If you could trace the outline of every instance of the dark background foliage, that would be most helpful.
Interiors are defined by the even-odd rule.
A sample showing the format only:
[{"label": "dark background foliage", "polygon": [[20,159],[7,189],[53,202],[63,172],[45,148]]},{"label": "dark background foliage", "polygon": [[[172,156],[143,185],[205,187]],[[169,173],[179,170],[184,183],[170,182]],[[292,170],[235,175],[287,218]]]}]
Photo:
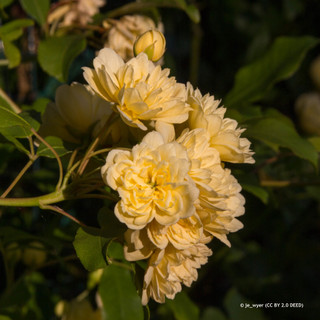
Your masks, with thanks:
[{"label": "dark background foliage", "polygon": [[[256,165],[229,165],[241,183],[247,183],[248,177],[264,187],[268,199],[264,201],[243,190],[246,201],[246,214],[240,218],[244,225],[243,229],[229,237],[232,247],[228,248],[215,239],[211,244],[213,254],[199,272],[199,280],[185,291],[200,310],[201,319],[246,319],[250,320],[269,319],[318,319],[320,312],[319,272],[320,268],[320,191],[318,174],[309,162],[293,156],[287,149],[275,150],[254,139],[252,147],[255,152]],[[165,27],[167,43],[166,64],[181,83],[190,81],[204,93],[208,92],[224,102],[224,98],[233,86],[235,74],[239,68],[258,59],[278,36],[301,36],[308,35],[320,38],[320,2],[315,0],[285,0],[277,1],[255,0],[204,0],[195,2],[200,11],[201,19],[199,24],[194,24],[182,10],[167,8],[158,9]],[[41,273],[21,281],[13,298],[17,300],[14,305],[24,304],[27,296],[30,310],[26,318],[41,314],[38,319],[51,319],[55,303],[61,299],[72,299],[86,288],[86,271],[75,258],[72,243],[76,230],[76,226],[55,214],[42,213],[38,208],[8,209],[0,208],[1,227],[10,226],[27,232],[44,243],[52,263],[40,269]],[[263,111],[271,106],[290,118],[301,135],[306,135],[298,126],[298,117],[294,111],[294,103],[299,94],[315,90],[309,75],[310,62],[320,54],[318,45],[309,52],[298,70],[290,79],[278,83],[258,102]],[[21,104],[31,104],[36,97],[53,98],[58,81],[45,75],[37,65],[31,63],[27,81],[32,84],[26,94],[21,95],[21,88],[17,87],[17,78],[21,78],[21,68],[9,70],[0,66],[0,82],[2,88]],[[52,191],[56,178],[54,172],[56,165],[46,159],[41,158],[16,187],[12,196],[29,196]],[[25,156],[14,150],[11,145],[4,143],[0,146],[1,189],[5,189],[25,163]],[[82,200],[65,204],[63,208],[89,225],[97,226],[97,213],[104,203],[99,200]],[[95,51],[89,48],[76,59],[70,70],[68,82],[75,80],[83,82],[80,68],[91,63]],[[185,319],[171,313],[170,308],[150,302],[151,319]],[[242,309],[240,303],[262,304],[269,303],[281,303],[277,308]],[[278,181],[288,181],[288,186],[272,185],[262,185],[266,177]],[[115,8],[130,1],[109,1],[106,8]],[[25,271],[20,261],[15,268],[15,277],[19,278]],[[22,15],[18,5],[12,4],[11,13]],[[303,303],[303,308],[286,307],[286,303]],[[1,268],[0,286],[4,287],[7,280]],[[41,308],[32,303],[31,290]],[[65,261],[59,261],[60,256],[71,257]],[[23,247],[26,243],[17,241]]]}]

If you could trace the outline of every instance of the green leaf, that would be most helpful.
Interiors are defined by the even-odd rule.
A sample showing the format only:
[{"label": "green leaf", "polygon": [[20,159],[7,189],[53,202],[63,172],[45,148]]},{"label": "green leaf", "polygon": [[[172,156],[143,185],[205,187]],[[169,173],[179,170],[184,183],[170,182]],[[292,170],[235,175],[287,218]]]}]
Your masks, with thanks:
[{"label": "green leaf", "polygon": [[114,260],[126,261],[124,255],[124,250],[122,245],[121,244],[121,243],[114,241],[110,241],[110,242],[107,247],[107,253],[106,253],[109,259]]},{"label": "green leaf", "polygon": [[199,310],[197,306],[192,302],[185,292],[181,291],[183,292],[181,292],[175,296],[174,300],[168,300],[167,299],[166,304],[173,312],[176,320],[195,320],[199,319]]},{"label": "green leaf", "polygon": [[105,247],[108,241],[109,240],[93,233],[87,233],[90,232],[88,228],[85,229],[89,232],[86,232],[83,228],[79,228],[76,235],[73,243],[76,253],[84,267],[89,271],[94,271],[98,269],[106,267],[105,254]]},{"label": "green leaf", "polygon": [[217,308],[213,307],[209,307],[205,309],[201,318],[201,320],[227,320],[226,316],[224,315],[222,311]]},{"label": "green leaf", "polygon": [[318,153],[319,151],[320,153],[320,137],[316,136],[314,137],[312,137],[308,138],[308,141],[314,146]]},{"label": "green leaf", "polygon": [[265,204],[267,204],[269,199],[269,195],[267,191],[263,188],[259,186],[250,184],[241,184],[241,185],[243,189],[244,190],[252,194],[258,198]]},{"label": "green leaf", "polygon": [[32,135],[31,128],[32,128],[30,124],[22,117],[14,112],[10,110],[0,106],[0,130],[1,134],[3,132],[7,135],[11,135],[15,137],[26,137]]},{"label": "green leaf", "polygon": [[67,79],[69,69],[73,61],[86,47],[86,41],[84,37],[80,35],[67,35],[69,36],[57,37],[52,37],[40,42],[38,50],[38,59],[41,66],[49,75],[53,76],[61,82],[65,82]]},{"label": "green leaf", "polygon": [[1,95],[1,90],[0,92],[0,105],[5,108],[11,110],[12,110],[12,108],[10,104],[6,98],[4,98],[6,97]]},{"label": "green leaf", "polygon": [[[63,142],[60,138],[56,137],[53,137],[49,136],[51,137],[46,137],[45,140],[56,152],[60,157],[66,155],[66,154],[71,152],[64,147]],[[55,158],[55,156],[50,149],[45,144],[41,143],[37,151],[37,154],[40,156],[51,158]]]},{"label": "green leaf", "polygon": [[[244,297],[239,294],[237,290],[233,287],[227,294],[224,300],[224,304],[227,311],[229,315],[230,320],[266,320],[261,310],[257,307],[253,307],[253,303]],[[246,305],[252,306],[252,308],[246,307]]]},{"label": "green leaf", "polygon": [[50,4],[50,0],[40,0],[42,1],[36,0],[20,0],[21,5],[26,12],[37,21],[40,25],[44,25],[46,21],[46,19],[49,9]]},{"label": "green leaf", "polygon": [[99,210],[98,215],[98,222],[102,229],[102,234],[106,236],[107,237],[112,238],[121,236],[126,230],[126,226],[118,220],[113,211],[106,207],[104,207]]},{"label": "green leaf", "polygon": [[26,27],[32,26],[34,23],[32,20],[28,19],[16,19],[18,20],[11,21],[0,27],[0,37],[6,37],[6,39],[10,41],[15,40],[21,36],[22,34],[22,29]]},{"label": "green leaf", "polygon": [[247,122],[248,126],[247,130],[245,132],[246,137],[254,138],[260,140],[264,142],[273,144],[290,149],[297,156],[310,161],[317,169],[318,159],[318,155],[316,150],[312,144],[307,140],[299,136],[295,129],[291,126],[284,122],[279,119],[269,118],[262,118],[259,120],[254,120]]},{"label": "green leaf", "polygon": [[0,8],[4,8],[12,3],[14,0],[0,0]]},{"label": "green leaf", "polygon": [[0,131],[1,133],[5,138],[16,146],[19,151],[20,149],[20,151],[29,155],[30,154],[29,150],[26,149],[21,142],[11,135]]},{"label": "green leaf", "polygon": [[144,318],[142,304],[132,279],[131,272],[127,269],[114,265],[110,265],[104,270],[99,287],[99,291],[103,304],[106,319],[119,320],[143,320]]},{"label": "green leaf", "polygon": [[200,22],[200,13],[196,6],[192,5],[188,5],[185,9],[185,11],[189,17],[193,22],[198,23]]},{"label": "green leaf", "polygon": [[9,65],[8,66],[9,68],[13,68],[19,65],[21,60],[21,55],[19,49],[11,42],[7,40],[3,36],[3,41],[4,51],[6,56],[9,61]]},{"label": "green leaf", "polygon": [[240,69],[236,75],[234,86],[225,99],[224,104],[229,107],[239,107],[245,104],[257,101],[263,97],[268,90],[277,82],[291,76],[299,67],[306,53],[320,41],[316,38],[305,36],[307,37],[283,37],[277,38],[269,50],[258,60]]},{"label": "green leaf", "polygon": [[19,49],[11,41],[18,39],[23,33],[23,28],[33,25],[33,21],[29,19],[16,19],[18,20],[11,21],[0,27],[0,36],[3,41],[4,51],[6,56],[9,61],[9,68],[13,68],[20,64],[21,59],[21,55]]}]

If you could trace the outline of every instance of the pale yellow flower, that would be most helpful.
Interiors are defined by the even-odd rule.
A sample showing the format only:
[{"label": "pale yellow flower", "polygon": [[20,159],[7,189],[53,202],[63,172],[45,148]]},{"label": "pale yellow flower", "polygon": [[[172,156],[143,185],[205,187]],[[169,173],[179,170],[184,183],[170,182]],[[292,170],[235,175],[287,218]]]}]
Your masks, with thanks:
[{"label": "pale yellow flower", "polygon": [[219,153],[215,148],[210,146],[209,138],[204,129],[189,130],[184,131],[177,141],[185,147],[192,164],[189,173],[190,177],[194,180],[199,191],[199,200],[196,205],[196,209],[201,221],[206,235],[211,235],[219,239],[230,247],[230,243],[227,238],[227,233],[237,231],[243,227],[242,223],[236,218],[244,213],[244,197],[240,194],[241,188],[236,179],[231,174],[229,169],[224,169],[221,165]]},{"label": "pale yellow flower", "polygon": [[176,83],[174,77],[168,77],[169,73],[168,69],[162,70],[160,66],[155,66],[147,57],[143,52],[136,57],[125,63],[119,55],[109,48],[103,48],[93,62],[94,69],[84,68],[84,77],[91,87],[97,93],[104,99],[115,104],[115,108],[120,114],[124,122],[130,126],[134,127],[138,127],[143,130],[147,130],[146,126],[142,121],[150,122],[151,120],[160,121],[172,124],[177,123],[181,123],[187,120],[189,108],[185,101],[186,97],[186,87],[182,84]]},{"label": "pale yellow flower", "polygon": [[112,49],[116,52],[126,61],[134,57],[133,50],[133,46],[135,41],[138,36],[150,29],[155,29],[163,32],[163,24],[160,22],[157,27],[152,19],[146,16],[140,15],[125,15],[118,20],[108,19],[103,22],[103,26],[107,29],[109,29],[107,36],[107,40],[104,47],[108,47]]},{"label": "pale yellow flower", "polygon": [[99,8],[105,5],[106,1],[104,0],[73,0],[69,1],[65,1],[60,5],[53,9],[48,16],[47,20],[49,24],[59,24],[59,27],[66,27],[71,25],[77,23],[84,25],[92,22],[92,17],[99,12]]},{"label": "pale yellow flower", "polygon": [[135,56],[142,52],[146,53],[149,59],[150,60],[154,62],[158,61],[163,55],[165,51],[166,47],[166,41],[164,36],[161,32],[157,30],[152,29],[145,32],[139,36],[136,40],[134,44],[134,52]]},{"label": "pale yellow flower", "polygon": [[172,246],[168,246],[165,250],[156,250],[149,260],[148,267],[145,274],[142,296],[142,304],[145,305],[148,303],[150,297],[159,303],[164,303],[166,297],[170,299],[174,299],[175,295],[182,290],[181,283],[189,287],[198,277],[197,269],[207,262],[207,258],[213,253],[207,246],[202,243],[199,243],[189,248],[182,250],[178,250]]},{"label": "pale yellow flower", "polygon": [[194,90],[191,84],[188,82],[188,102],[192,108],[189,117],[188,122],[190,129],[201,128],[206,129],[210,139],[210,145],[219,151],[221,160],[224,161],[238,163],[254,163],[254,159],[252,157],[253,153],[250,149],[250,143],[248,139],[240,137],[244,129],[237,128],[238,124],[234,119],[224,118],[224,116],[226,109],[222,107],[218,107],[220,102],[208,94],[203,97],[201,93],[198,89]]},{"label": "pale yellow flower", "polygon": [[[41,136],[56,136],[61,138],[66,141],[78,143],[86,136],[97,135],[113,112],[111,104],[102,99],[91,90],[89,86],[85,86],[74,82],[71,86],[65,85],[58,87],[55,98],[55,103],[49,103],[42,117],[42,125],[39,132]],[[120,129],[118,123],[113,123],[111,128],[112,140],[114,142],[120,139]]]},{"label": "pale yellow flower", "polygon": [[174,224],[167,226],[162,225],[154,220],[148,224],[141,230],[134,230],[128,229],[125,234],[126,243],[124,249],[126,259],[130,261],[135,261],[148,258],[152,254],[155,249],[165,249],[169,244],[179,250],[186,249],[200,242],[200,240],[210,242],[212,238],[210,236],[206,238],[203,235],[203,229],[201,219],[195,214],[188,218],[180,219]]},{"label": "pale yellow flower", "polygon": [[194,203],[197,199],[199,193],[193,181],[188,174],[190,167],[190,162],[185,148],[176,142],[166,143],[160,133],[154,131],[149,133],[143,138],[142,142],[134,147],[131,151],[119,150],[115,149],[110,152],[101,171],[103,179],[110,187],[118,192],[121,199],[117,204],[115,208],[115,213],[118,219],[132,229],[141,229],[154,219],[161,225],[171,225],[175,223],[180,219],[192,216],[195,212],[195,208]]}]

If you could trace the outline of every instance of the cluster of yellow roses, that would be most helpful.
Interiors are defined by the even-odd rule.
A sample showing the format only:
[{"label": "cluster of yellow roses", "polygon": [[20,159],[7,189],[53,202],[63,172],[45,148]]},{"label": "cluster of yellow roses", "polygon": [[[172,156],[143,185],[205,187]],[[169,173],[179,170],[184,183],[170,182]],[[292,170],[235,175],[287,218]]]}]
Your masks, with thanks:
[{"label": "cluster of yellow roses", "polygon": [[240,193],[241,187],[228,169],[224,168],[224,162],[243,163],[254,163],[249,140],[240,137],[243,130],[238,128],[235,120],[224,118],[225,110],[213,96],[203,95],[190,84],[177,83],[174,77],[169,77],[169,70],[153,63],[144,52],[126,62],[112,49],[104,47],[93,61],[94,69],[84,67],[84,77],[89,85],[74,84],[70,86],[64,85],[57,90],[56,102],[49,104],[43,119],[42,134],[47,135],[53,134],[72,142],[78,142],[89,130],[93,136],[106,129],[108,133],[103,143],[113,146],[101,171],[103,181],[121,197],[114,210],[116,217],[128,227],[125,236],[125,258],[130,261],[149,259],[144,279],[142,303],[147,304],[150,297],[161,304],[166,298],[173,298],[181,289],[182,284],[189,286],[197,277],[197,270],[213,252],[206,246],[215,236],[230,247],[226,234],[239,230],[243,225],[236,218],[244,213],[244,198]]}]

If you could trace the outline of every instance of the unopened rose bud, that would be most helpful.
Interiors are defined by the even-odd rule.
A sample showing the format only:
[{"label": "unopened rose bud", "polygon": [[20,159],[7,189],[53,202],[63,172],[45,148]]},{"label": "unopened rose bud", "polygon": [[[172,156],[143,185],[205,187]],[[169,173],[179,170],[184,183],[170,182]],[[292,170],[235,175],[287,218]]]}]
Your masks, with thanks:
[{"label": "unopened rose bud", "polygon": [[25,265],[32,267],[36,267],[42,265],[46,260],[47,254],[45,250],[45,246],[41,243],[37,241],[32,241],[34,242],[29,243],[27,247],[24,249],[23,256],[22,258]]},{"label": "unopened rose bud", "polygon": [[134,44],[134,52],[135,56],[142,52],[146,53],[149,59],[149,60],[154,61],[154,62],[159,60],[163,55],[165,51],[166,45],[166,41],[164,36],[160,31],[152,29],[152,30],[147,31],[139,36],[136,40]]},{"label": "unopened rose bud", "polygon": [[299,96],[295,104],[295,109],[301,129],[305,132],[309,134],[316,135],[320,135],[320,94],[316,92],[306,93]]},{"label": "unopened rose bud", "polygon": [[320,90],[320,56],[319,56],[311,63],[310,70],[310,75],[314,83],[318,90]]}]

